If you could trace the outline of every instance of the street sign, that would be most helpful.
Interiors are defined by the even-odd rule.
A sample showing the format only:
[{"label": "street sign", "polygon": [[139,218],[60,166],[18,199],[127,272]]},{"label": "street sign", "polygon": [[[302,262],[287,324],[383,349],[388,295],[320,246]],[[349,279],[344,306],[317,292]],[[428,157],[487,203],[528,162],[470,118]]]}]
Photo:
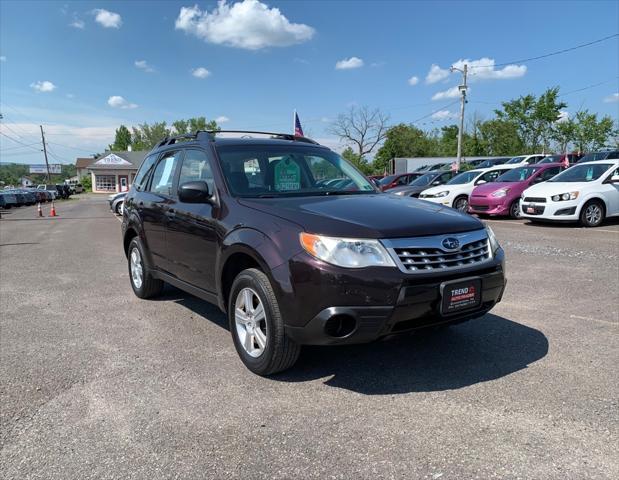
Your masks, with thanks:
[{"label": "street sign", "polygon": [[[45,164],[33,164],[29,166],[29,174],[47,174],[47,168]],[[61,164],[49,164],[49,174],[61,174]]]}]

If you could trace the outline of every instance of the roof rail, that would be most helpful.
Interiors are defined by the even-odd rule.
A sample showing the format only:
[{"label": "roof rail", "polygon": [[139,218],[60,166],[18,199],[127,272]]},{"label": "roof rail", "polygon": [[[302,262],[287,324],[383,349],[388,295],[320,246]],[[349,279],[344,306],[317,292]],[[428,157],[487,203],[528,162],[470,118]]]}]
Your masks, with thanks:
[{"label": "roof rail", "polygon": [[255,134],[264,135],[268,135],[275,139],[283,139],[293,141],[297,141],[301,142],[314,144],[318,145],[319,143],[307,137],[299,136],[292,134],[287,133],[269,132],[262,131],[240,130],[210,130],[205,132],[212,134],[213,136],[220,133],[231,133],[246,134],[250,135]]},{"label": "roof rail", "polygon": [[191,140],[196,139],[200,140],[203,135],[206,136],[209,141],[213,141],[217,133],[231,133],[246,134],[250,135],[254,134],[267,135],[274,139],[283,139],[291,141],[295,141],[319,145],[319,143],[309,138],[301,136],[296,136],[293,134],[270,132],[243,130],[199,130],[193,133],[178,135],[170,137],[166,137],[154,146],[153,150],[166,146],[175,144],[180,140]]}]

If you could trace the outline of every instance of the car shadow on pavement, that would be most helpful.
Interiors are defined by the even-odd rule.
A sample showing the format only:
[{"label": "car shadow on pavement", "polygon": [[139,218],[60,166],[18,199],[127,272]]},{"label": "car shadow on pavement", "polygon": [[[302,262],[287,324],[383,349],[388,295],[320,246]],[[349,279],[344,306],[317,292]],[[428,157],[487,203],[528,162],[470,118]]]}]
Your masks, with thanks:
[{"label": "car shadow on pavement", "polygon": [[226,316],[218,307],[168,284],[167,283],[161,296],[152,299],[151,301],[159,301],[174,302],[179,304],[199,315],[203,317],[208,321],[224,329],[229,330]]},{"label": "car shadow on pavement", "polygon": [[[584,229],[584,227],[577,222],[568,222],[536,221],[526,221],[523,225],[535,227],[540,227],[560,229],[571,229],[575,228]],[[610,217],[603,220],[599,227],[608,227],[612,226],[619,225],[619,217]],[[595,231],[595,228],[587,229],[588,230]]]},{"label": "car shadow on pavement", "polygon": [[272,377],[275,381],[290,382],[303,382],[325,377],[330,377],[324,384],[368,395],[378,395],[451,390],[501,378],[523,369],[544,357],[548,352],[549,344],[545,335],[540,331],[495,315],[488,314],[483,317],[450,328],[389,337],[371,344],[334,347],[305,347],[296,365],[290,370]]}]

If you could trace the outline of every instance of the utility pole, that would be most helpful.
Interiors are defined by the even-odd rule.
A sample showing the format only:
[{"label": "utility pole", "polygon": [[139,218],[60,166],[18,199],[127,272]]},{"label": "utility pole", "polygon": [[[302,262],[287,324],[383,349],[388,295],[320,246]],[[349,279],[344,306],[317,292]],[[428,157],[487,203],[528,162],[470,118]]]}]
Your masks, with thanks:
[{"label": "utility pole", "polygon": [[41,134],[42,138],[43,150],[45,159],[47,174],[47,179],[48,183],[51,183],[50,171],[49,166],[47,154],[46,147],[45,139],[43,129],[41,124],[40,126]]},{"label": "utility pole", "polygon": [[464,115],[466,100],[467,83],[467,79],[468,65],[464,63],[463,70],[452,66],[450,69],[451,72],[456,71],[460,71],[463,75],[463,83],[457,87],[461,94],[461,100],[460,123],[458,134],[457,153],[456,167],[456,171],[459,171],[461,162],[462,154],[462,140],[464,124]]}]

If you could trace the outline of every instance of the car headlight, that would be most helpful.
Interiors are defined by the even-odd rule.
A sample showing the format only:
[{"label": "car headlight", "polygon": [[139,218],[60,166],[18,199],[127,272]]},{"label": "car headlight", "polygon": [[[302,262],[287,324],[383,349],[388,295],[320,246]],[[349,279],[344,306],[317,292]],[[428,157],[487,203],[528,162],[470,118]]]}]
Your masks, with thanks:
[{"label": "car headlight", "polygon": [[427,196],[431,198],[441,198],[447,196],[449,193],[449,191],[445,190],[447,191],[442,191],[437,193],[433,195],[432,194],[428,195]]},{"label": "car headlight", "polygon": [[393,195],[402,196],[406,195],[405,194],[405,191],[396,191],[398,192],[394,192]]},{"label": "car headlight", "polygon": [[491,196],[497,198],[501,198],[506,196],[509,191],[509,188],[502,188],[492,193]]},{"label": "car headlight", "polygon": [[486,225],[486,229],[488,237],[488,240],[493,258],[496,252],[500,247],[500,246],[493,231],[490,226]]},{"label": "car headlight", "polygon": [[577,191],[573,192],[569,192],[561,194],[554,195],[550,198],[555,202],[562,201],[574,200],[578,198],[579,193],[580,192]]},{"label": "car headlight", "polygon": [[378,240],[368,239],[360,239],[340,238],[330,237],[302,232],[300,235],[300,242],[305,251],[317,258],[331,264],[347,268],[362,268],[372,266],[390,266],[395,267],[395,263],[386,250]]}]

